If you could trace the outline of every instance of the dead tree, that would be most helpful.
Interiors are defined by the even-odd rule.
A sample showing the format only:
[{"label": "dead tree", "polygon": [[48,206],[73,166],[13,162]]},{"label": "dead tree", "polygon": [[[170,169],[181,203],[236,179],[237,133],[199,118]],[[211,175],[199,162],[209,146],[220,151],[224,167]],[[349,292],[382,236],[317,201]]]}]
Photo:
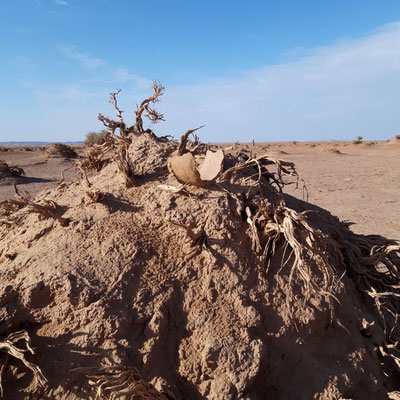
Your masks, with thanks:
[{"label": "dead tree", "polygon": [[121,90],[119,89],[110,93],[110,102],[115,110],[116,110],[118,121],[106,117],[99,113],[98,118],[107,129],[108,132],[113,136],[115,135],[115,131],[119,128],[120,137],[125,138],[131,133],[138,135],[144,133],[142,115],[144,111],[148,114],[144,115],[154,124],[160,121],[164,121],[164,116],[149,105],[159,102],[159,98],[163,93],[165,88],[157,81],[153,81],[153,95],[147,99],[143,100],[141,104],[134,113],[136,118],[136,124],[131,126],[127,126],[123,119],[122,115],[123,111],[118,107],[117,96]]}]

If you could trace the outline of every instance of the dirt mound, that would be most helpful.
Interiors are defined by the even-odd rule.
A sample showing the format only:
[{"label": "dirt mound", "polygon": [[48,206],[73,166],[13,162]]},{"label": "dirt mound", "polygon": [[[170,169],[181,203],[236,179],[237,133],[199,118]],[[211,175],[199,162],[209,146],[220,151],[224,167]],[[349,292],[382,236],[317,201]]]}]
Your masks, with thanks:
[{"label": "dirt mound", "polygon": [[50,145],[50,146],[46,148],[45,152],[48,156],[55,157],[76,158],[77,158],[78,155],[74,148],[68,145],[67,145],[60,143],[54,143]]},{"label": "dirt mound", "polygon": [[325,146],[323,147],[319,147],[318,150],[319,152],[324,153],[341,154],[343,154],[338,148],[330,146]]},{"label": "dirt mound", "polygon": [[[6,398],[23,399],[31,395],[41,399],[87,399],[99,395],[130,399],[134,394],[151,399],[387,399],[388,393],[400,387],[394,372],[398,351],[397,303],[400,260],[398,244],[376,236],[359,236],[325,210],[280,192],[289,179],[297,181],[294,164],[253,154],[225,154],[221,171],[209,181],[196,185],[179,182],[167,166],[173,157],[193,157],[199,169],[205,164],[206,150],[191,142],[179,143],[155,136],[152,132],[131,133],[119,136],[110,132],[104,144],[93,148],[84,160],[77,163],[83,180],[61,183],[55,190],[43,192],[33,199],[17,194],[27,204],[4,202],[0,239],[1,286],[0,297],[0,350],[10,354],[8,364],[1,361],[2,384]],[[27,348],[29,337],[36,354],[20,353],[39,369],[33,370],[14,358],[9,350],[23,336],[27,343],[18,342],[19,349]],[[222,157],[210,154],[207,163]]]}]

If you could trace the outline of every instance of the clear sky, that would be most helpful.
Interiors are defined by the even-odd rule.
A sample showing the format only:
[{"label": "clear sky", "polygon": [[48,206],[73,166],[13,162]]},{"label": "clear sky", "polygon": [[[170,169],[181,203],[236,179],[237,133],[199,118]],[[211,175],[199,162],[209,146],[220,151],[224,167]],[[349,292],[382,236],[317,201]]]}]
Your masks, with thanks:
[{"label": "clear sky", "polygon": [[128,123],[132,123],[134,105],[150,94],[152,79],[159,79],[167,89],[157,109],[165,113],[166,121],[154,127],[155,133],[179,136],[190,128],[206,125],[198,134],[203,141],[233,141],[350,140],[359,135],[367,139],[389,139],[400,132],[400,0],[219,0],[210,1],[172,0],[0,0],[0,141],[82,141],[88,131],[103,129],[96,116],[100,112],[114,118],[114,111],[108,101],[108,93],[118,88],[122,89],[118,102]]}]

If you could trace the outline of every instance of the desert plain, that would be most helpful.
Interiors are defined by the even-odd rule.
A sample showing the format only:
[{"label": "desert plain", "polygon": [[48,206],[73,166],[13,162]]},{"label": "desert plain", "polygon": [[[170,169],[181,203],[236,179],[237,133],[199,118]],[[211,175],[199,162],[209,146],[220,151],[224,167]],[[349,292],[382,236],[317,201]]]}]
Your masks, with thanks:
[{"label": "desert plain", "polygon": [[[309,202],[326,209],[341,220],[352,221],[352,231],[362,234],[377,234],[400,241],[400,139],[392,139],[383,141],[368,141],[356,144],[351,141],[295,142],[239,144],[248,150],[252,149],[258,155],[267,154],[274,158],[294,162],[300,178],[304,181],[308,193],[303,193],[301,184],[296,189],[296,185],[286,186],[285,192],[302,199],[308,195]],[[7,146],[10,151],[0,153],[0,158],[10,165],[18,165],[24,169],[26,176],[20,180],[19,187],[34,195],[43,190],[55,187],[61,178],[61,172],[71,166],[74,160],[60,157],[47,157],[44,146]],[[15,197],[12,185],[0,182],[0,201]],[[65,173],[66,179],[76,179],[77,175],[73,168]],[[73,146],[79,155],[84,155],[87,149],[81,145]],[[233,144],[221,144],[221,148],[230,148]]]}]

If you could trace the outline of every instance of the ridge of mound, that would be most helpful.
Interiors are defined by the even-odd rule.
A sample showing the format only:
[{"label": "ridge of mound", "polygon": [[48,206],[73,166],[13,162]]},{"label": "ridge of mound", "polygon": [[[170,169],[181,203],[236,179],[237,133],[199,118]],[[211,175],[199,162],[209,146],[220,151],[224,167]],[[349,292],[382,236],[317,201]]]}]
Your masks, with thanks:
[{"label": "ridge of mound", "polygon": [[109,133],[104,144],[93,148],[76,166],[83,178],[72,182],[61,181],[56,189],[43,192],[33,199],[17,193],[17,200],[2,203],[0,233],[0,316],[0,343],[12,343],[13,332],[27,331],[36,354],[26,355],[46,379],[26,369],[12,357],[1,363],[2,387],[8,398],[22,399],[32,395],[42,399],[88,399],[96,392],[99,397],[166,399],[384,399],[400,386],[395,374],[398,351],[397,303],[400,260],[398,243],[376,236],[359,236],[327,211],[281,192],[289,179],[298,180],[293,163],[247,153],[226,154],[220,174],[207,184],[195,185],[180,181],[167,169],[170,158],[191,154],[200,165],[206,148],[182,138],[180,143],[157,137],[151,132],[138,132],[124,126],[130,133],[119,136]]},{"label": "ridge of mound", "polygon": [[387,144],[400,144],[400,135],[396,135],[396,136],[392,138],[392,139],[387,142]]}]

